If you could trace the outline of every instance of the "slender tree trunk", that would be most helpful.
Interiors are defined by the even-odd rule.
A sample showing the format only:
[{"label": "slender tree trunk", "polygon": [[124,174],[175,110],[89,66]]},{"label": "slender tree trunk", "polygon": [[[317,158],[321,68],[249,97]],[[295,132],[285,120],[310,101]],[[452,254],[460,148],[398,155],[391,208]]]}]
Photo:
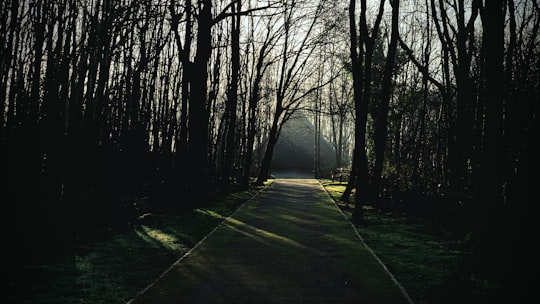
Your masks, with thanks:
[{"label": "slender tree trunk", "polygon": [[505,100],[504,107],[505,117],[504,134],[505,162],[508,166],[504,170],[505,176],[509,178],[514,175],[513,171],[517,164],[514,160],[518,158],[518,155],[515,138],[517,138],[519,133],[518,123],[517,119],[518,107],[516,102],[511,102],[516,99],[514,92],[516,85],[514,82],[513,72],[514,68],[514,55],[517,42],[515,12],[514,0],[507,0],[507,4],[509,19],[508,21],[509,25],[509,40],[505,57]]},{"label": "slender tree trunk", "polygon": [[[249,114],[248,125],[248,135],[246,147],[246,154],[244,164],[243,176],[241,186],[244,189],[248,187],[250,176],[251,178],[251,171],[253,159],[253,150],[255,141],[256,129],[256,113],[258,102],[260,98],[260,90],[263,77],[264,71],[268,65],[265,65],[264,61],[267,49],[269,45],[265,43],[260,50],[255,69],[255,76],[249,102],[248,110]],[[267,43],[269,41],[267,35]]]},{"label": "slender tree trunk", "polygon": [[268,178],[270,171],[270,167],[272,159],[274,148],[276,144],[279,137],[279,120],[284,110],[278,107],[276,110],[275,114],[270,130],[268,137],[268,142],[266,147],[258,177],[255,183],[258,186],[262,186]]},{"label": "slender tree trunk", "polygon": [[36,123],[38,119],[39,113],[40,96],[41,74],[41,67],[43,56],[43,47],[45,36],[45,20],[43,20],[43,15],[42,6],[37,5],[35,11],[36,17],[35,15],[36,23],[34,26],[35,38],[35,49],[32,74],[33,72],[30,96],[29,120],[34,123]]},{"label": "slender tree trunk", "polygon": [[[319,88],[316,92],[315,100],[313,101],[314,105],[314,152],[313,167],[313,171],[315,178],[321,178],[320,157],[320,149],[321,127],[321,115],[322,93]],[[320,86],[322,79],[322,68],[318,73],[317,81]]]},{"label": "slender tree trunk", "polygon": [[387,54],[383,78],[381,90],[381,102],[379,107],[379,111],[375,126],[375,162],[373,172],[373,182],[372,186],[374,195],[378,196],[380,199],[381,191],[381,182],[388,129],[388,117],[389,107],[392,91],[392,82],[395,57],[397,46],[399,14],[399,0],[391,1],[392,9],[392,25],[391,36]]},{"label": "slender tree trunk", "polygon": [[188,115],[191,90],[191,85],[193,78],[192,64],[190,60],[191,54],[193,24],[192,9],[192,5],[191,0],[185,0],[185,33],[183,46],[178,27],[179,27],[180,17],[174,11],[174,0],[171,4],[170,9],[172,17],[171,20],[177,46],[180,52],[180,60],[182,64],[181,89],[181,94],[180,113],[177,137],[176,138],[176,153],[175,164],[180,183],[183,185],[187,183],[186,168],[189,163],[187,159],[188,155]]},{"label": "slender tree trunk", "polygon": [[[355,211],[353,215],[354,222],[364,222],[363,207],[363,203],[358,192],[359,186],[364,187],[361,183],[365,181],[360,178],[360,172],[359,168],[362,161],[362,154],[359,150],[364,150],[365,155],[365,122],[362,118],[362,104],[363,70],[362,62],[363,46],[362,40],[358,40],[356,25],[356,0],[351,0],[349,8],[349,19],[351,43],[350,56],[352,64],[353,83],[354,93],[356,119],[355,120],[355,143],[353,159],[353,165],[348,185],[340,200],[347,202],[349,201],[349,195],[353,188],[357,189],[355,201]],[[362,133],[362,120],[364,123],[364,133]],[[358,50],[360,47],[360,53]]]},{"label": "slender tree trunk", "polygon": [[255,126],[256,128],[256,102],[252,102],[253,97],[249,100],[248,113],[248,127],[246,148],[246,152],[244,161],[243,172],[241,183],[241,189],[247,189],[249,185],[249,181],[251,176],[251,171],[253,159],[253,150],[255,139],[256,131]]},{"label": "slender tree trunk", "polygon": [[235,141],[237,114],[238,92],[240,61],[240,15],[235,13],[241,12],[241,0],[231,7],[233,15],[231,25],[231,77],[227,99],[226,107],[227,123],[228,121],[225,150],[221,181],[221,191],[226,194],[230,192],[230,187],[233,163],[236,152]]}]

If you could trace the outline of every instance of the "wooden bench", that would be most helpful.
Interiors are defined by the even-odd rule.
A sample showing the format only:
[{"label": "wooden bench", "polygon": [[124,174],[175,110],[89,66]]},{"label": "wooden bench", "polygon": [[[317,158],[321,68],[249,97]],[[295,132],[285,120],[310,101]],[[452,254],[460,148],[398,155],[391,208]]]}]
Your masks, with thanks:
[{"label": "wooden bench", "polygon": [[333,182],[337,179],[340,183],[349,179],[350,173],[350,169],[348,168],[339,167],[341,168],[337,168],[331,172],[331,174],[332,182]]}]

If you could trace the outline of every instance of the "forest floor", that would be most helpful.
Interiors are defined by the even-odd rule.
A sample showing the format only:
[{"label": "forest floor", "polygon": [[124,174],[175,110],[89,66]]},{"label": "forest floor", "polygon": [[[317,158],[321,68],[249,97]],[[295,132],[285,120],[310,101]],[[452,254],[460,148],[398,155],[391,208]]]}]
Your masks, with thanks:
[{"label": "forest floor", "polygon": [[357,235],[354,229],[318,181],[314,179],[276,179],[262,192],[239,209],[184,258],[179,260],[152,285],[131,302],[136,304],[147,303],[362,303],[408,303],[407,296]]}]

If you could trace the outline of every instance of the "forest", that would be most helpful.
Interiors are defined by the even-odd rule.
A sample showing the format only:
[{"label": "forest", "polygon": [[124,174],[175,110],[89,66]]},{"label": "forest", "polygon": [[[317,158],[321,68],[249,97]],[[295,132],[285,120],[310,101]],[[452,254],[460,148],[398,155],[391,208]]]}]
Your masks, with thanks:
[{"label": "forest", "polygon": [[149,212],[175,213],[200,207],[215,199],[265,182],[272,174],[272,156],[284,125],[297,113],[308,118],[315,129],[313,170],[315,178],[328,178],[331,170],[320,163],[321,138],[332,144],[336,167],[352,168],[343,200],[355,205],[352,221],[365,225],[363,206],[407,212],[444,221],[475,254],[475,272],[525,291],[533,286],[525,274],[537,272],[538,259],[534,254],[538,212],[536,196],[538,157],[538,111],[540,91],[540,5],[537,0],[196,0],[5,0],[0,3],[0,153],[2,228],[2,243],[13,265],[35,256],[38,251],[42,257],[70,250],[78,240],[97,236],[103,229],[125,230],[139,215]]}]

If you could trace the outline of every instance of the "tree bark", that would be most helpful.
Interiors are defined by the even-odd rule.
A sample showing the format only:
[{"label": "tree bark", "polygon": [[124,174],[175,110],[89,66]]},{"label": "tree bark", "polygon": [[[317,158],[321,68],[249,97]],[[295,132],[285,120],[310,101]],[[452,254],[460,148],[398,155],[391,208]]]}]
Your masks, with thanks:
[{"label": "tree bark", "polygon": [[188,148],[188,191],[195,193],[204,201],[209,193],[205,189],[210,181],[210,176],[208,170],[208,120],[209,118],[207,110],[208,76],[208,63],[212,49],[211,40],[212,12],[212,0],[201,0],[202,7],[197,18],[198,22],[197,43],[197,49],[194,61],[192,65],[192,78],[189,102]]},{"label": "tree bark", "polygon": [[477,201],[477,212],[476,216],[479,220],[480,259],[486,271],[495,271],[499,264],[497,258],[502,252],[504,245],[500,245],[501,232],[505,232],[507,228],[503,223],[503,206],[504,202],[503,185],[503,137],[504,121],[503,117],[504,93],[504,18],[504,0],[492,0],[486,2],[482,12],[483,28],[483,38],[484,48],[489,51],[485,51],[485,61],[486,75],[485,79],[486,101],[484,136],[484,142],[480,180]]}]

